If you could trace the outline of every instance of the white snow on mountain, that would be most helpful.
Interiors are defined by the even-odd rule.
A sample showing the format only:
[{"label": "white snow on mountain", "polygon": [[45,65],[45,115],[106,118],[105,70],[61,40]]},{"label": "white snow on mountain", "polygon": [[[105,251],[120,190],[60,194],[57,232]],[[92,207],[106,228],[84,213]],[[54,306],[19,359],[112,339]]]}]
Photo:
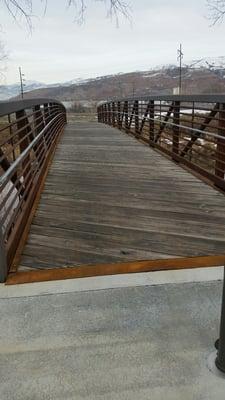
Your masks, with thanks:
[{"label": "white snow on mountain", "polygon": [[210,69],[214,70],[225,69],[225,56],[220,56],[218,57],[211,57],[196,59],[184,64],[192,68],[201,69],[203,68]]},{"label": "white snow on mountain", "polygon": [[[201,58],[193,60],[187,62],[183,61],[183,66],[189,68],[189,73],[192,73],[192,69],[193,70],[207,69],[213,71],[218,71],[219,75],[225,78],[225,56],[220,56],[216,57],[209,57]],[[41,82],[29,80],[25,81],[25,85],[24,90],[26,92],[41,88],[58,87],[62,86],[67,87],[74,85],[78,86],[104,79],[112,78],[113,77],[118,78],[122,74],[121,72],[113,75],[99,76],[94,78],[84,79],[79,77],[65,82],[50,84],[48,84]],[[0,101],[3,101],[19,95],[20,93],[20,84],[18,81],[17,83],[8,85],[0,85]],[[158,66],[151,68],[147,71],[140,72],[139,70],[134,72],[141,73],[143,77],[148,78],[155,77],[161,74],[167,73],[168,70],[173,70],[179,66],[176,64],[170,64]]]}]

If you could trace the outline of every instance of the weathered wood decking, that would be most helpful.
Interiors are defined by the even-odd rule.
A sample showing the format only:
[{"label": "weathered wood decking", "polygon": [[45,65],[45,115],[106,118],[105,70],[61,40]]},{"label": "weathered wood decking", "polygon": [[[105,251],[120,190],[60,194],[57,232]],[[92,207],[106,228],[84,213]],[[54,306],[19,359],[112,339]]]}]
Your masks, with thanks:
[{"label": "weathered wood decking", "polygon": [[142,144],[120,131],[98,123],[69,123],[61,139],[51,166],[36,214],[32,222],[29,236],[22,255],[18,271],[27,271],[87,265],[115,263],[139,260],[152,260],[225,254],[225,200],[224,196],[154,150]]}]

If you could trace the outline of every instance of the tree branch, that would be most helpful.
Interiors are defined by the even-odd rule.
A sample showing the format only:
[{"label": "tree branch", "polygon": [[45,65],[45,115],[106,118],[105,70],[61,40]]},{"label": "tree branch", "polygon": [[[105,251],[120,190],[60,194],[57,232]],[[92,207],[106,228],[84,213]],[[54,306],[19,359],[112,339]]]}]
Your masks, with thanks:
[{"label": "tree branch", "polygon": [[[12,17],[17,22],[22,19],[25,19],[27,25],[30,31],[32,31],[32,20],[33,0],[1,0],[6,7],[9,13]],[[94,1],[100,1],[105,4],[107,11],[107,15],[112,19],[116,19],[117,26],[119,23],[119,17],[122,16],[130,20],[131,18],[130,6],[126,1],[122,0],[91,0]],[[76,8],[75,16],[75,20],[79,25],[84,23],[86,11],[88,7],[87,4],[87,0],[65,0],[68,7],[72,7]],[[44,15],[47,8],[47,4],[48,0],[38,0],[44,3]]]},{"label": "tree branch", "polygon": [[209,15],[208,17],[212,24],[213,25],[217,25],[215,24],[220,23],[223,21],[225,14],[225,0],[207,0],[207,6],[209,11]]},{"label": "tree branch", "polygon": [[5,49],[4,43],[0,42],[0,80],[5,77],[4,73],[6,69],[6,65],[3,63],[8,59],[8,55]]}]

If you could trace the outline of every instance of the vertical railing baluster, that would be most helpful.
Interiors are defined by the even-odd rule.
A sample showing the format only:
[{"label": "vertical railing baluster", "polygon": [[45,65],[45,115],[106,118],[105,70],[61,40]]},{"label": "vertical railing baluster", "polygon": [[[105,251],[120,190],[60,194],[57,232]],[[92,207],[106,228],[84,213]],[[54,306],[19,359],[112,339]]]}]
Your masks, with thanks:
[{"label": "vertical railing baluster", "polygon": [[108,117],[108,102],[105,106],[105,112],[106,124],[110,123],[109,122]]},{"label": "vertical railing baluster", "polygon": [[176,160],[176,154],[180,153],[179,152],[179,142],[180,126],[179,128],[180,122],[180,103],[179,101],[175,101],[174,104],[173,118],[173,122],[175,125],[173,127],[173,138],[172,147],[173,159]]},{"label": "vertical railing baluster", "polygon": [[105,108],[104,107],[106,106],[102,105],[102,123],[106,122],[105,121],[105,113],[104,115]]},{"label": "vertical railing baluster", "polygon": [[225,167],[225,104],[223,103],[221,104],[220,105],[219,115],[218,128],[218,132],[219,136],[224,136],[224,140],[223,138],[218,138],[217,141],[216,153],[215,158],[216,158],[215,165],[215,175],[220,178],[224,179]]},{"label": "vertical railing baluster", "polygon": [[150,116],[149,123],[149,143],[151,146],[154,142],[154,100],[152,100],[150,101],[149,114],[149,118]]},{"label": "vertical railing baluster", "polygon": [[126,101],[124,102],[124,106],[125,122],[125,129],[128,134],[129,131],[129,126],[128,111],[128,101]]},{"label": "vertical railing baluster", "polygon": [[49,115],[50,117],[49,112],[48,103],[45,103],[44,106],[44,120],[45,126],[49,121]]},{"label": "vertical railing baluster", "polygon": [[105,104],[104,107],[104,123],[107,124],[107,104]]},{"label": "vertical railing baluster", "polygon": [[[28,118],[27,118],[25,110],[20,110],[16,112],[16,118],[17,122],[16,123],[18,132],[18,136],[20,141],[19,148],[20,146],[20,153],[21,153],[28,147],[29,143],[29,138],[30,128]],[[22,163],[23,173],[24,180],[29,173],[30,165],[30,156],[28,155]],[[30,138],[32,140],[33,136],[32,134]],[[28,180],[27,185],[29,185],[29,181]]]},{"label": "vertical railing baluster", "polygon": [[[42,112],[41,113],[40,105],[36,105],[34,108],[34,121],[35,135],[37,136],[41,131],[44,127],[44,122]],[[40,159],[38,161],[39,163],[43,162],[42,160],[43,156],[43,152],[46,147],[45,137],[43,137],[40,141],[37,146],[36,157]]]},{"label": "vertical railing baluster", "polygon": [[135,100],[134,105],[135,122],[135,134],[139,134],[139,101],[137,100]]},{"label": "vertical railing baluster", "polygon": [[99,124],[100,123],[102,122],[101,117],[101,107],[100,105],[97,109],[97,115]]},{"label": "vertical railing baluster", "polygon": [[121,128],[121,103],[119,100],[117,103],[117,125],[120,130]]},{"label": "vertical railing baluster", "polygon": [[100,114],[101,122],[103,123],[104,122],[103,113],[103,105],[101,105],[100,110]]},{"label": "vertical railing baluster", "polygon": [[111,103],[108,103],[108,111],[107,109],[108,113],[108,116],[107,121],[108,119],[108,124],[111,125]]},{"label": "vertical railing baluster", "polygon": [[112,124],[115,128],[116,123],[115,125],[115,102],[112,102]]},{"label": "vertical railing baluster", "polygon": [[104,108],[102,104],[101,107],[101,122],[104,123]]}]

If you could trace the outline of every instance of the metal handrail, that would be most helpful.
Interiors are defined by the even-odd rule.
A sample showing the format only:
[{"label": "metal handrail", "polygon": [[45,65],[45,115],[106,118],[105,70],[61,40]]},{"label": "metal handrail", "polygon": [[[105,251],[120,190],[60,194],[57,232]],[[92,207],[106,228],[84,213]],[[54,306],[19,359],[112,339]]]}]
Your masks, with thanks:
[{"label": "metal handrail", "polygon": [[111,102],[124,101],[137,101],[135,100],[142,101],[150,100],[157,101],[173,101],[188,102],[209,103],[213,103],[217,102],[221,103],[225,103],[225,94],[201,94],[199,95],[150,95],[138,96],[118,98],[119,97],[111,98],[106,101],[102,101],[101,104],[107,104]]},{"label": "metal handrail", "polygon": [[[198,172],[198,177],[207,178],[208,183],[214,184],[225,192],[225,95],[211,95],[179,96],[155,96],[119,99],[113,99],[108,102],[100,103],[98,107],[98,121],[104,123],[111,125],[125,131],[126,133],[131,134],[137,139],[146,142],[152,147],[164,153],[175,161],[186,166],[192,171]],[[224,276],[222,304],[220,328],[220,338],[217,342],[217,356],[215,362],[218,369],[225,374],[225,274]]]},{"label": "metal handrail", "polygon": [[8,181],[11,176],[14,172],[14,171],[26,157],[35,144],[37,144],[40,139],[49,128],[52,124],[55,121],[61,116],[64,114],[60,113],[53,118],[35,138],[28,146],[19,156],[10,166],[8,170],[1,176],[0,177],[0,190],[3,188]]},{"label": "metal handrail", "polygon": [[0,102],[0,117],[11,114],[15,113],[20,110],[30,109],[36,106],[41,105],[48,104],[52,103],[60,105],[64,107],[62,103],[59,101],[55,99],[47,98],[32,98],[34,99],[14,100],[8,101],[4,101]]},{"label": "metal handrail", "polygon": [[175,161],[184,165],[202,176],[225,191],[225,181],[224,177],[225,171],[225,95],[189,95],[181,96],[175,95],[167,96],[146,96],[113,100],[99,104],[98,109],[98,121],[120,128],[133,135],[138,139],[146,142],[151,146],[165,153]]},{"label": "metal handrail", "polygon": [[[205,131],[205,130],[203,131],[199,129],[195,128],[191,128],[181,124],[177,124],[169,121],[165,124],[172,126],[173,127],[177,127],[181,128],[186,129],[191,132],[193,132],[201,134],[201,137],[208,135],[213,137],[216,138],[224,139],[224,136],[217,134],[212,133],[214,132]],[[156,118],[150,118],[149,116],[145,118],[148,121],[155,121]],[[125,113],[124,112],[123,115],[134,116],[137,114],[131,113],[132,114]],[[157,117],[157,121],[163,124],[164,122],[162,119],[158,118]],[[139,120],[142,120],[140,116],[138,116]],[[117,112],[115,112],[115,114],[120,114]],[[108,113],[107,110],[106,113]],[[191,135],[194,136],[196,135]],[[224,100],[225,102],[225,99]]]},{"label": "metal handrail", "polygon": [[27,220],[49,161],[57,142],[57,140],[66,122],[66,110],[62,103],[56,100],[43,98],[45,99],[35,99],[4,102],[0,103],[0,170],[0,281],[4,282],[11,266],[22,235],[26,226]]}]

